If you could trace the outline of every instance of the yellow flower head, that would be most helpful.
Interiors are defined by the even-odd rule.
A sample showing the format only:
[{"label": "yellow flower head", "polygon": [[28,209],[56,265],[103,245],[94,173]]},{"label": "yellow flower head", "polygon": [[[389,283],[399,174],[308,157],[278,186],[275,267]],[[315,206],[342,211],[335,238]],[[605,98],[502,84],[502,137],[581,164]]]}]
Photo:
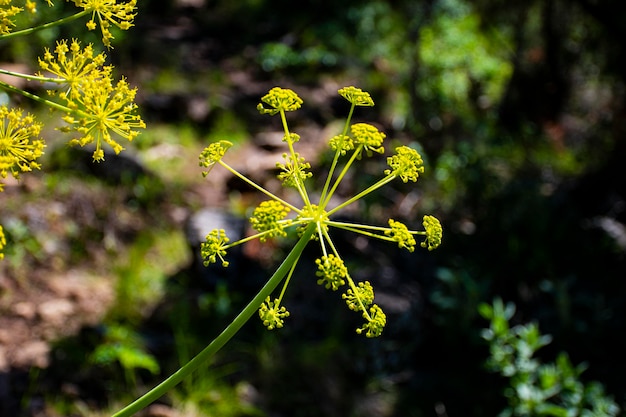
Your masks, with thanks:
[{"label": "yellow flower head", "polygon": [[435,249],[441,245],[442,239],[442,227],[438,219],[433,216],[425,215],[423,218],[423,225],[425,229],[426,239],[425,241],[421,243],[421,246],[426,248],[427,247],[429,251]]},{"label": "yellow flower head", "polygon": [[133,26],[133,21],[136,14],[136,0],[131,0],[127,2],[121,2],[119,3],[115,0],[73,0],[77,7],[81,7],[85,10],[92,12],[92,16],[86,25],[89,30],[95,30],[97,26],[96,19],[99,23],[102,35],[102,40],[104,45],[109,48],[111,47],[111,41],[114,37],[110,31],[110,26],[114,25],[123,30],[127,30]]},{"label": "yellow flower head", "polygon": [[99,78],[106,75],[110,72],[110,68],[102,68],[107,56],[103,52],[94,57],[94,52],[92,44],[88,44],[85,48],[81,50],[80,42],[74,39],[68,47],[67,40],[58,41],[53,55],[47,47],[43,58],[39,58],[39,65],[41,69],[57,76],[60,82],[64,82],[68,87],[66,93],[72,98],[76,98],[80,92],[79,86],[88,78]]},{"label": "yellow flower head", "polygon": [[260,237],[260,241],[263,242],[268,238],[280,236],[283,237],[287,236],[287,232],[284,229],[285,225],[289,223],[285,218],[289,212],[291,210],[276,200],[262,201],[259,206],[254,211],[250,221],[252,228],[261,233],[268,233]]},{"label": "yellow flower head", "polygon": [[368,156],[371,156],[373,152],[380,153],[384,153],[383,141],[386,135],[378,130],[375,126],[365,123],[356,123],[351,126],[351,132],[355,144],[362,145]]},{"label": "yellow flower head", "polygon": [[262,304],[259,309],[259,315],[264,326],[268,327],[268,330],[272,330],[276,328],[282,328],[284,323],[284,319],[290,315],[284,306],[280,306],[280,300],[276,299],[272,302],[269,297]]},{"label": "yellow flower head", "polygon": [[349,86],[338,90],[339,94],[351,103],[356,106],[374,106],[374,102],[369,93],[365,92],[360,89],[353,86]]},{"label": "yellow flower head", "polygon": [[[34,169],[40,169],[41,165],[35,161],[43,155],[43,150],[45,146],[44,142],[38,138],[42,125],[35,122],[34,117],[28,113],[25,117],[21,110],[9,109],[5,106],[0,106],[0,177],[6,178],[9,172],[11,173],[14,178],[19,179],[20,173],[32,171]],[[3,185],[0,182],[0,191]]]},{"label": "yellow flower head", "polygon": [[207,266],[212,263],[216,263],[218,259],[222,261],[222,266],[226,267],[230,264],[224,258],[226,255],[226,247],[230,239],[226,235],[224,229],[215,229],[206,236],[205,241],[201,243],[201,254],[204,260],[204,265]]},{"label": "yellow flower head", "polygon": [[357,333],[360,334],[364,331],[366,332],[366,337],[371,338],[380,336],[386,324],[386,315],[378,305],[374,304],[370,307],[369,314],[364,313],[363,316],[368,319],[365,324],[360,328],[357,329]]},{"label": "yellow flower head", "polygon": [[341,286],[345,285],[345,279],[348,275],[348,271],[342,259],[332,254],[328,256],[323,256],[315,261],[318,266],[318,270],[315,275],[319,277],[317,281],[318,285],[324,285],[326,289],[331,289],[335,291]]},{"label": "yellow flower head", "polygon": [[400,222],[389,219],[388,224],[389,222],[390,230],[385,231],[385,235],[390,236],[393,241],[397,242],[399,248],[406,248],[409,252],[413,252],[415,247],[416,243],[415,239],[411,233],[408,229],[407,226]]},{"label": "yellow flower head", "polygon": [[3,250],[6,244],[6,240],[3,229],[2,225],[0,225],[0,260],[4,258],[4,255]]},{"label": "yellow flower head", "polygon": [[214,165],[222,159],[226,152],[233,144],[230,142],[224,140],[220,140],[211,144],[202,151],[199,158],[200,160],[199,165],[208,169],[201,174],[206,177],[209,173]]},{"label": "yellow flower head", "polygon": [[420,174],[424,173],[423,161],[421,155],[415,150],[406,146],[403,146],[396,148],[396,154],[387,158],[388,165],[391,169],[386,170],[383,172],[387,175],[395,175],[401,178],[403,182],[407,183],[409,180],[415,182],[416,182]]},{"label": "yellow flower head", "polygon": [[93,155],[94,161],[101,161],[105,158],[102,146],[103,141],[110,145],[116,154],[120,153],[124,148],[112,137],[112,133],[131,141],[140,133],[135,129],[147,127],[140,116],[136,114],[137,106],[134,102],[137,88],[130,88],[129,84],[123,79],[113,86],[110,76],[110,71],[104,71],[101,78],[93,77],[88,77],[80,84],[81,94],[75,97],[62,94],[60,96],[68,101],[68,105],[73,111],[62,118],[69,125],[61,130],[78,133],[79,137],[71,140],[69,144],[83,146],[95,142],[96,148]]},{"label": "yellow flower head", "polygon": [[0,35],[9,34],[15,25],[12,19],[21,12],[24,10],[19,7],[11,5],[12,0],[0,0]]},{"label": "yellow flower head", "polygon": [[[263,114],[275,115],[281,111],[294,111],[300,108],[303,101],[293,90],[280,88],[281,87],[274,87],[261,99],[262,103],[257,104],[257,110]],[[266,109],[263,104],[263,102],[271,107]]]}]

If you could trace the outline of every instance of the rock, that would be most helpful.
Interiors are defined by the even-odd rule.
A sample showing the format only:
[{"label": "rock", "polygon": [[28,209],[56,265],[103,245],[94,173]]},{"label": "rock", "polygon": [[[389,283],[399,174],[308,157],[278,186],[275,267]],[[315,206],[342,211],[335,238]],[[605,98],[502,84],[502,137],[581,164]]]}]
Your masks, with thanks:
[{"label": "rock", "polygon": [[11,362],[14,367],[21,367],[26,368],[34,366],[44,369],[49,366],[49,355],[50,347],[45,341],[39,340],[32,340],[23,344],[20,349],[15,352]]},{"label": "rock", "polygon": [[57,298],[59,299],[52,299],[44,302],[38,306],[37,311],[42,320],[54,326],[62,325],[66,320],[66,318],[74,313],[75,307],[73,303],[66,299]]}]

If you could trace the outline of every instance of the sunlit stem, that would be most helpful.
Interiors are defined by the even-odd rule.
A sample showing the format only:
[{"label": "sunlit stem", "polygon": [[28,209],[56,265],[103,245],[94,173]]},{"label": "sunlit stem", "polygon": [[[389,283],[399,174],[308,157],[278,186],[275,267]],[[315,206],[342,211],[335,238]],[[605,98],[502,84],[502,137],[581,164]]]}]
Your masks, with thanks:
[{"label": "sunlit stem", "polygon": [[348,281],[348,284],[352,290],[359,304],[359,305],[364,317],[368,322],[371,321],[371,317],[368,312],[366,307],[363,303],[358,291],[356,284],[348,274],[346,277]]},{"label": "sunlit stem", "polygon": [[396,174],[390,174],[385,177],[363,191],[349,199],[332,209],[332,210],[328,211],[327,216],[331,216],[334,213],[342,209],[365,196],[370,193],[392,181],[392,180],[396,178]]},{"label": "sunlit stem", "polygon": [[67,80],[60,78],[55,78],[45,77],[27,74],[6,70],[0,68],[0,74],[11,76],[24,79],[31,81],[49,82],[61,84],[67,83]]},{"label": "sunlit stem", "polygon": [[298,213],[301,213],[301,210],[282,199],[251,180],[226,163],[221,160],[217,161],[231,173],[239,178],[254,188],[273,199],[288,207],[292,210]]},{"label": "sunlit stem", "polygon": [[43,98],[24,90],[20,89],[0,80],[0,88],[8,91],[22,95],[28,98],[57,110],[67,113],[75,114],[81,117],[88,118],[93,118],[89,114],[77,109],[72,109],[68,107],[52,101]]},{"label": "sunlit stem", "polygon": [[[330,183],[334,174],[334,171],[338,162],[339,158],[341,154],[341,149],[337,149],[333,160],[325,183],[320,198],[320,202],[324,202],[327,194]],[[355,105],[353,102],[352,104],[342,132],[342,136],[347,135],[348,128],[354,111]]]},{"label": "sunlit stem", "polygon": [[[288,144],[290,152],[294,166],[294,171],[298,173],[300,172],[299,167],[299,162],[294,149],[289,130],[286,118],[285,111],[281,109],[280,111],[280,115],[285,135],[285,139]],[[298,192],[306,206],[310,207],[311,205],[309,197],[303,183],[301,183],[299,176],[296,176],[295,181]]]},{"label": "sunlit stem", "polygon": [[17,31],[2,35],[0,35],[0,41],[11,38],[15,37],[28,35],[38,31],[47,29],[65,24],[71,22],[92,12],[91,10],[83,10],[73,15],[47,23],[37,26]]},{"label": "sunlit stem", "polygon": [[276,288],[293,267],[309,242],[315,228],[315,224],[310,224],[306,229],[291,251],[266,284],[250,302],[228,326],[203,350],[180,369],[144,395],[113,415],[112,417],[129,417],[145,408],[169,391],[202,365],[223,347],[257,311],[260,306],[265,300]]},{"label": "sunlit stem", "polygon": [[363,146],[361,143],[355,150],[350,159],[343,168],[341,172],[335,181],[332,188],[329,192],[326,197],[322,202],[322,207],[326,207],[337,188],[340,183],[343,179],[352,164],[363,150]]},{"label": "sunlit stem", "polygon": [[282,287],[281,292],[278,298],[278,304],[281,304],[284,295],[291,279],[293,275],[293,273],[297,265],[299,258],[299,256],[293,264],[284,282]]}]

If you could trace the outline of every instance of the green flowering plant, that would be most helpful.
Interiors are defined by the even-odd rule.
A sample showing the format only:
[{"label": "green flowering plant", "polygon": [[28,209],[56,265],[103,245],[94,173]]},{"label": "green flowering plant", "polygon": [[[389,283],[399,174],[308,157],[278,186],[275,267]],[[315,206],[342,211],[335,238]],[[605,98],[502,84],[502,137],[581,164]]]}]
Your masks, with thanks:
[{"label": "green flowering plant", "polygon": [[[412,230],[398,220],[390,219],[387,226],[375,226],[341,221],[333,219],[341,210],[396,179],[406,182],[415,182],[424,171],[423,161],[417,150],[404,146],[397,147],[393,155],[387,158],[388,169],[384,170],[379,180],[359,193],[336,204],[331,202],[339,185],[355,162],[365,156],[384,153],[384,134],[372,125],[362,123],[350,124],[355,107],[375,105],[370,94],[350,85],[337,91],[350,103],[350,110],[342,132],[329,140],[329,146],[335,153],[321,192],[313,192],[309,183],[312,175],[310,164],[295,149],[301,137],[290,131],[285,114],[300,108],[304,101],[292,90],[276,87],[263,97],[257,108],[260,113],[280,117],[288,150],[276,165],[278,172],[277,176],[284,186],[295,190],[299,197],[297,202],[288,202],[240,173],[223,159],[233,144],[223,139],[209,144],[199,155],[199,165],[203,168],[202,175],[207,177],[217,164],[269,198],[261,202],[252,212],[250,224],[255,233],[237,241],[231,241],[222,228],[209,231],[200,251],[206,266],[218,263],[228,268],[228,251],[234,247],[256,239],[263,242],[269,239],[282,238],[295,234],[298,238],[291,250],[262,288],[224,330],[207,346],[186,364],[147,393],[116,413],[114,417],[130,416],[146,407],[188,376],[218,351],[256,314],[268,330],[281,329],[290,314],[283,302],[287,287],[292,279],[304,249],[313,241],[319,246],[320,256],[315,262],[317,266],[316,276],[318,284],[333,292],[341,290],[341,296],[349,309],[360,314],[365,321],[355,332],[370,338],[381,336],[387,321],[386,315],[375,301],[374,289],[369,281],[356,282],[350,274],[331,236],[331,229],[339,229],[394,243],[412,253],[417,245],[417,238],[424,239],[419,246],[432,250],[438,247],[442,240],[442,226],[434,216],[423,216],[423,230]],[[272,294],[283,283],[277,296]]]},{"label": "green flowering plant", "polygon": [[[351,107],[342,132],[330,139],[329,146],[335,152],[329,173],[320,193],[312,193],[306,180],[312,177],[311,166],[295,149],[300,136],[290,131],[285,114],[300,108],[304,101],[292,90],[274,87],[261,100],[257,107],[261,113],[280,117],[284,131],[283,141],[287,143],[289,151],[282,155],[282,161],[276,164],[278,171],[277,177],[284,187],[295,189],[300,198],[297,203],[288,202],[254,182],[223,160],[232,143],[225,141],[218,141],[209,145],[200,155],[200,166],[206,168],[205,176],[217,163],[270,198],[256,206],[250,218],[250,224],[257,233],[234,242],[229,241],[223,229],[210,231],[200,248],[206,265],[220,261],[225,266],[229,265],[225,257],[229,249],[256,238],[262,241],[272,238],[286,237],[290,228],[300,233],[300,239],[307,242],[313,240],[318,243],[321,255],[316,261],[318,283],[331,291],[343,290],[342,296],[350,309],[360,313],[365,321],[364,325],[355,330],[369,337],[377,337],[382,333],[386,323],[385,313],[374,301],[374,291],[369,282],[356,283],[345,266],[338,249],[331,236],[330,229],[336,228],[396,243],[399,248],[413,252],[417,244],[416,237],[423,236],[424,240],[419,246],[432,250],[441,245],[442,235],[441,223],[434,217],[429,215],[423,217],[423,231],[411,230],[400,221],[390,219],[387,226],[374,226],[333,220],[340,211],[397,178],[404,182],[415,182],[424,171],[423,160],[416,150],[406,146],[397,147],[393,155],[387,158],[388,169],[384,170],[381,179],[356,195],[333,206],[331,202],[339,185],[355,162],[362,158],[384,153],[384,140],[386,135],[369,123],[351,123],[352,114],[357,106],[374,106],[370,94],[350,85],[337,92],[350,103]],[[282,304],[285,291],[291,279],[297,263],[297,258],[288,271],[279,296],[272,300],[268,297],[261,303],[259,314],[264,325],[269,329],[282,328],[288,312]],[[313,196],[318,196],[318,201],[312,201]]]},{"label": "green flowering plant", "polygon": [[[66,124],[56,129],[71,135],[69,144],[79,146],[94,145],[93,158],[96,162],[104,161],[105,143],[118,155],[124,148],[119,139],[132,141],[146,125],[138,113],[138,107],[134,102],[137,90],[129,85],[125,78],[114,80],[112,65],[106,65],[107,57],[105,53],[97,53],[92,44],[82,45],[78,39],[60,39],[53,50],[46,48],[38,61],[39,70],[32,75],[0,68],[0,74],[24,80],[45,83],[48,89],[41,94],[18,87],[16,83],[0,80],[0,90],[21,95],[61,113],[60,119]],[[18,29],[15,20],[21,13],[38,14],[40,9],[37,1],[0,0],[0,42],[6,42],[17,37],[27,36],[35,32],[74,22],[78,19],[87,17],[86,28],[90,31],[100,27],[103,45],[110,50],[114,37],[110,29],[113,25],[122,30],[126,30],[133,26],[133,21],[136,15],[136,0],[121,1],[115,0],[71,0],[78,9],[72,15],[36,26]],[[21,109],[3,105],[0,109],[0,192],[9,173],[16,179],[20,179],[20,174],[42,168],[38,160],[44,154],[45,142],[40,136],[43,126],[35,117]],[[3,233],[0,240],[0,260],[5,243]],[[47,7],[53,6],[53,1],[46,0]]]}]

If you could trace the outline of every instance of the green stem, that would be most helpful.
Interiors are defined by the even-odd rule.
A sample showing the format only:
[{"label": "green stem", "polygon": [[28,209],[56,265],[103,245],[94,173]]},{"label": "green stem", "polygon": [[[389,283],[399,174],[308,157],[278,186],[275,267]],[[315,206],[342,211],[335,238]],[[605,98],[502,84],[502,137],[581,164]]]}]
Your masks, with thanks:
[{"label": "green stem", "polygon": [[383,186],[393,180],[397,176],[394,174],[390,174],[379,181],[365,190],[354,196],[331,210],[327,212],[327,216],[329,217],[334,213],[340,210],[358,200],[366,195]]},{"label": "green stem", "polygon": [[338,176],[333,185],[331,189],[326,196],[326,199],[322,202],[322,206],[324,209],[330,201],[334,193],[338,186],[341,182],[348,171],[352,164],[363,150],[363,146],[362,144],[357,147],[349,160],[343,168],[341,172]]},{"label": "green stem", "polygon": [[33,75],[16,72],[7,70],[0,68],[0,74],[11,76],[24,79],[31,81],[49,82],[61,84],[67,82],[67,80],[57,78],[53,78]]},{"label": "green stem", "polygon": [[296,262],[308,243],[315,229],[315,224],[311,223],[297,242],[292,250],[260,291],[229,325],[205,348],[185,365],[150,391],[113,415],[112,417],[129,417],[143,409],[162,396],[188,376],[223,347],[257,311],[262,302],[271,294]]},{"label": "green stem", "polygon": [[0,41],[11,38],[21,36],[25,36],[33,33],[38,31],[47,29],[68,23],[73,21],[92,12],[91,10],[84,10],[73,15],[57,20],[34,27],[28,28],[23,30],[17,31],[2,35],[0,35]]},{"label": "green stem", "polygon": [[[338,162],[341,153],[341,149],[337,149],[330,169],[320,197],[319,201],[323,203],[325,201],[329,186],[333,176],[334,175],[334,171]],[[352,104],[341,135],[346,136],[353,113],[355,108],[355,104],[353,102]],[[323,209],[324,204],[322,204]]]},{"label": "green stem", "polygon": [[228,171],[259,191],[273,199],[288,207],[292,210],[297,213],[301,213],[301,210],[286,201],[275,195],[261,186],[257,184],[248,178],[244,175],[240,173],[229,165],[221,160],[219,160],[218,163],[228,170]]},{"label": "green stem", "polygon": [[[284,110],[280,110],[280,114],[281,120],[285,134],[285,139],[289,147],[291,157],[292,157],[295,172],[300,172],[299,167],[299,163],[293,144],[290,137],[290,133],[287,122],[285,112]],[[296,178],[296,187],[306,207],[310,207],[311,205],[309,197],[303,183],[299,182],[299,178]]]},{"label": "green stem", "polygon": [[11,92],[19,94],[50,107],[64,112],[69,112],[73,113],[82,114],[79,110],[73,110],[67,107],[57,103],[40,97],[36,95],[13,86],[5,82],[0,81],[0,88]]}]

